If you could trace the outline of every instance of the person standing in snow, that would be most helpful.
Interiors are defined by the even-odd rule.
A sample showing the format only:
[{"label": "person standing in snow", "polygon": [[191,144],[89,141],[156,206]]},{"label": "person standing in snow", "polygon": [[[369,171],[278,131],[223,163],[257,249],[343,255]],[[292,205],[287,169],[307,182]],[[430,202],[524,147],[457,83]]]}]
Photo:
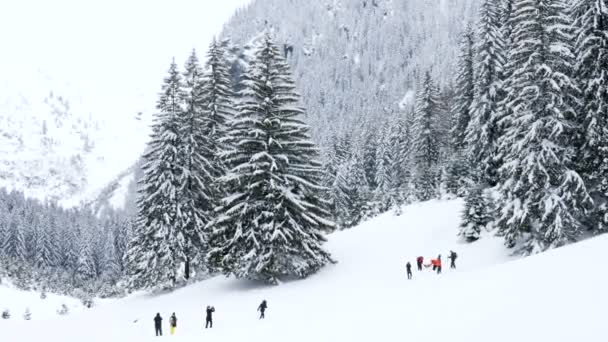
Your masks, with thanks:
[{"label": "person standing in snow", "polygon": [[441,274],[442,266],[441,255],[439,255],[437,259],[437,274]]},{"label": "person standing in snow", "polygon": [[174,335],[176,327],[177,321],[176,315],[174,312],[170,318],[170,334],[173,335]]},{"label": "person standing in snow", "polygon": [[424,257],[420,256],[417,259],[417,265],[418,271],[422,271],[423,261],[424,261]]},{"label": "person standing in snow", "polygon": [[265,317],[265,311],[267,308],[267,304],[266,300],[263,300],[261,304],[259,305],[258,310],[261,314],[259,319],[264,319]]},{"label": "person standing in snow", "polygon": [[450,251],[450,254],[448,258],[451,260],[450,267],[452,269],[456,269],[456,266],[455,261],[457,257],[457,255],[454,251]]},{"label": "person standing in snow", "polygon": [[212,315],[214,311],[215,313],[215,308],[212,306],[207,306],[206,311],[206,324],[205,328],[212,328],[213,324],[213,320]]},{"label": "person standing in snow", "polygon": [[162,336],[162,318],[160,315],[160,313],[156,313],[158,314],[154,317],[155,327],[156,336]]},{"label": "person standing in snow", "polygon": [[412,266],[410,262],[408,261],[406,264],[406,269],[408,281],[409,280],[413,279],[412,278],[412,269],[411,271]]}]

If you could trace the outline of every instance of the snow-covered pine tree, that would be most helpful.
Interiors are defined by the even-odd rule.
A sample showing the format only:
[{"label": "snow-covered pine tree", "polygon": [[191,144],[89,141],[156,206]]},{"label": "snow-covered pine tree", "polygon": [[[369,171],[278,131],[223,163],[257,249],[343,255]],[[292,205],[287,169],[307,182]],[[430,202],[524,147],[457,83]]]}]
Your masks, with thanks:
[{"label": "snow-covered pine tree", "polygon": [[412,169],[412,144],[413,140],[412,135],[412,113],[408,113],[403,115],[396,120],[395,126],[392,132],[393,136],[391,140],[393,142],[394,156],[395,154],[393,169],[397,204],[409,203],[413,201],[414,197],[411,190],[413,170]]},{"label": "snow-covered pine tree", "polygon": [[363,162],[362,166],[365,173],[366,179],[368,185],[371,190],[375,190],[378,186],[376,182],[377,169],[378,163],[377,165],[378,149],[380,144],[383,137],[378,135],[373,129],[369,131],[363,131],[360,138],[363,143],[361,147],[363,155]]},{"label": "snow-covered pine tree", "polygon": [[478,175],[477,180],[492,186],[496,185],[498,181],[498,169],[500,165],[498,153],[498,139],[501,133],[499,129],[499,103],[504,96],[502,89],[502,80],[505,61],[504,50],[504,41],[502,36],[500,18],[501,11],[500,2],[493,0],[484,0],[481,6],[475,48],[475,96],[472,104],[471,119],[466,138],[469,157],[473,164],[477,166],[476,174]]},{"label": "snow-covered pine tree", "polygon": [[97,273],[96,265],[94,261],[93,248],[94,240],[89,236],[93,236],[91,235],[86,235],[82,237],[79,246],[79,255],[77,263],[76,276],[79,285],[84,285],[88,281],[96,277]]},{"label": "snow-covered pine tree", "polygon": [[182,100],[184,96],[181,76],[174,61],[169,68],[169,75],[165,79],[157,106],[158,112],[152,129],[153,133],[144,158],[147,162],[143,165],[144,176],[141,182],[140,196],[138,200],[138,218],[128,253],[130,281],[131,287],[150,287],[169,282],[175,283],[177,274],[178,246],[175,230],[182,226],[183,214],[180,190],[183,168],[181,157],[180,124],[183,113]]},{"label": "snow-covered pine tree", "polygon": [[24,229],[22,221],[24,216],[23,208],[16,208],[14,207],[9,216],[3,248],[3,255],[9,258],[13,261],[22,265],[27,261],[27,252],[24,234]]},{"label": "snow-covered pine tree", "polygon": [[586,225],[595,233],[603,233],[608,231],[608,86],[608,2],[604,0],[576,0],[572,8],[575,19],[575,38],[576,68],[577,82],[582,94],[579,110],[579,121],[582,125],[582,137],[581,150],[578,154],[578,168],[594,201],[594,210],[585,221]]},{"label": "snow-covered pine tree", "polygon": [[182,213],[179,227],[176,227],[176,254],[184,265],[184,276],[186,280],[190,278],[191,266],[200,267],[204,262],[206,238],[204,236],[204,228],[211,220],[215,200],[214,185],[217,174],[216,165],[213,161],[216,151],[211,143],[212,139],[209,134],[209,120],[204,111],[203,96],[203,74],[197,56],[194,49],[186,62],[183,77],[183,102],[185,107],[179,116],[179,142],[181,150],[180,165],[182,169],[179,189]]},{"label": "snow-covered pine tree", "polygon": [[378,214],[385,212],[395,205],[396,201],[395,197],[396,193],[395,189],[394,156],[392,147],[393,139],[393,132],[394,128],[392,124],[392,120],[389,119],[382,129],[381,133],[377,138],[377,143],[375,161],[375,181],[376,187],[374,191],[374,201],[376,206],[375,210]]},{"label": "snow-covered pine tree", "polygon": [[453,150],[462,150],[466,149],[465,140],[471,116],[471,106],[473,102],[475,93],[474,58],[475,60],[475,37],[472,25],[468,24],[462,35],[460,45],[460,53],[458,59],[458,65],[455,82],[455,91],[453,105],[454,126],[451,132],[452,144]]},{"label": "snow-covered pine tree", "polygon": [[230,142],[232,146],[227,156],[228,165],[233,166],[225,178],[233,192],[224,199],[218,219],[213,223],[214,229],[211,234],[209,260],[212,265],[239,278],[249,278],[276,284],[281,277],[304,277],[316,271],[331,260],[330,255],[321,246],[326,239],[320,231],[330,229],[333,225],[326,210],[327,204],[318,194],[325,189],[320,185],[322,181],[322,167],[316,160],[319,152],[310,140],[308,126],[301,121],[305,111],[298,106],[299,98],[287,64],[269,32],[265,33],[256,48],[253,60],[243,78],[244,89],[238,113],[230,126]]},{"label": "snow-covered pine tree", "polygon": [[350,228],[357,225],[368,215],[371,208],[369,204],[370,199],[370,191],[364,169],[363,154],[360,150],[351,156],[351,159],[347,161],[339,168],[338,173],[332,186],[332,191],[335,202],[335,206],[336,210],[335,215],[339,228],[343,229]]},{"label": "snow-covered pine tree", "polygon": [[501,197],[498,203],[500,214],[497,224],[500,235],[505,237],[507,246],[513,247],[520,241],[523,254],[535,253],[576,240],[581,231],[580,218],[590,200],[583,181],[572,165],[573,149],[577,132],[575,111],[571,104],[576,103],[577,89],[569,74],[573,69],[572,39],[569,30],[571,23],[562,0],[522,0],[515,3],[513,46],[508,62],[514,71],[507,83],[508,87],[507,106],[514,112],[508,119],[509,124],[500,142],[505,157],[501,172]]},{"label": "snow-covered pine tree", "polygon": [[438,90],[434,83],[429,72],[427,72],[418,92],[413,128],[413,162],[415,170],[413,185],[416,197],[419,201],[426,201],[431,199],[437,197],[439,184],[439,141],[437,124],[437,119],[439,107],[438,102]]},{"label": "snow-covered pine tree", "polygon": [[490,210],[491,206],[484,194],[484,188],[481,186],[476,186],[469,190],[465,200],[465,206],[462,215],[462,221],[460,227],[459,236],[468,242],[473,242],[479,239],[482,231],[485,230],[492,221],[492,218]]},{"label": "snow-covered pine tree", "polygon": [[466,137],[469,124],[471,117],[471,106],[473,102],[475,93],[474,63],[475,55],[475,40],[473,29],[471,25],[467,25],[461,39],[459,56],[455,84],[455,91],[452,109],[454,125],[451,131],[451,154],[449,163],[446,173],[446,190],[448,193],[460,196],[464,196],[469,185],[470,170],[471,166],[467,161],[467,154]]},{"label": "snow-covered pine tree", "polygon": [[57,247],[53,238],[54,234],[55,226],[51,220],[52,210],[45,210],[35,221],[34,229],[36,238],[35,241],[35,245],[34,266],[40,268],[44,268],[56,266],[58,263],[58,256],[59,248]]}]

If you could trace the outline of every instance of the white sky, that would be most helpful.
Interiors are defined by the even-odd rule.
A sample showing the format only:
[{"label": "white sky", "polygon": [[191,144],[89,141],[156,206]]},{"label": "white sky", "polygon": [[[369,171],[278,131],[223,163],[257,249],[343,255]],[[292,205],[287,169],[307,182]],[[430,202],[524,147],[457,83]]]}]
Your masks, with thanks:
[{"label": "white sky", "polygon": [[30,75],[40,70],[57,82],[69,82],[82,96],[86,105],[96,116],[112,107],[118,115],[120,105],[131,112],[138,103],[144,103],[147,110],[152,108],[165,73],[173,56],[181,66],[192,48],[196,48],[202,59],[212,36],[217,35],[236,8],[245,5],[250,0],[22,0],[0,0],[0,81],[7,82],[12,78]]}]

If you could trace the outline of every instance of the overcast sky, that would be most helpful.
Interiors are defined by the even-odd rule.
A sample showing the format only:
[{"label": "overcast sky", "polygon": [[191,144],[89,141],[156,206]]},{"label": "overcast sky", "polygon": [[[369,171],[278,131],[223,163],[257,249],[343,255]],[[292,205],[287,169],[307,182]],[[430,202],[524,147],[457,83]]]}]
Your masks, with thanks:
[{"label": "overcast sky", "polygon": [[129,98],[144,95],[148,102],[154,100],[173,55],[181,66],[192,48],[196,48],[202,56],[205,52],[212,36],[217,34],[236,8],[243,6],[250,0],[13,0],[1,0],[0,5],[0,80],[31,74],[35,70],[40,69],[59,82],[68,82],[78,88],[83,97],[89,101],[99,103],[118,96],[116,104],[128,102]]}]

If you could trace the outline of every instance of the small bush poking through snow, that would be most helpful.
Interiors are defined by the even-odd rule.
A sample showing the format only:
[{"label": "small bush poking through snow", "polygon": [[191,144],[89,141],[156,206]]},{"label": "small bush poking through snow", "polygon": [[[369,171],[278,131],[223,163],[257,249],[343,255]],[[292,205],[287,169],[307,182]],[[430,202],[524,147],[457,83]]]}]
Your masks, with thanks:
[{"label": "small bush poking through snow", "polygon": [[2,313],[2,319],[9,319],[10,317],[10,313],[8,309],[5,309]]},{"label": "small bush poking through snow", "polygon": [[92,298],[85,298],[82,300],[82,304],[87,308],[92,308],[94,306],[94,302]]},{"label": "small bush poking through snow", "polygon": [[66,315],[70,312],[69,311],[68,307],[64,304],[62,304],[61,308],[56,312],[60,315]]}]

